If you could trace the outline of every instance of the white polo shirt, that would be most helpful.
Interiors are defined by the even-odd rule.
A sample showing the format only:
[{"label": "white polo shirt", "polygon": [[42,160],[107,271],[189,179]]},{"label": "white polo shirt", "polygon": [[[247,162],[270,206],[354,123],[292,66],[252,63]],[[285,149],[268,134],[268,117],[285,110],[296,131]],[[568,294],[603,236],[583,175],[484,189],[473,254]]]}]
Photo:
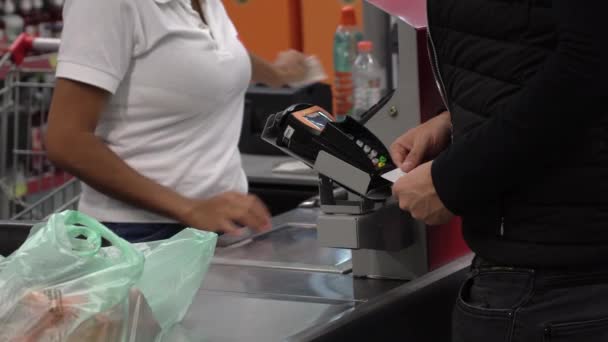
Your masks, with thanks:
[{"label": "white polo shirt", "polygon": [[[190,0],[67,0],[64,9],[64,28],[56,73],[57,77],[75,80],[102,88],[113,94],[107,107],[102,114],[96,133],[120,158],[143,175],[190,198],[207,198],[226,191],[247,192],[247,183],[237,146],[241,129],[245,92],[251,77],[251,68],[248,53],[238,39],[237,33],[220,0],[201,1],[208,25],[203,22],[197,12],[192,9]],[[134,207],[104,195],[83,184],[83,192],[78,209],[106,222],[172,222],[172,220]]]}]

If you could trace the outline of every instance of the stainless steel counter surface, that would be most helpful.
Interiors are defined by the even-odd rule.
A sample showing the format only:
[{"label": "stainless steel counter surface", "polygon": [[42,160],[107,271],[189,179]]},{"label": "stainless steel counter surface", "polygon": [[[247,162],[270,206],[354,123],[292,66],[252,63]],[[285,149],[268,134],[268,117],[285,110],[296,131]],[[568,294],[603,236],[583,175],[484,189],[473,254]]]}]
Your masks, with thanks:
[{"label": "stainless steel counter surface", "polygon": [[[272,226],[271,231],[279,228],[283,228],[286,224],[311,225],[315,225],[320,211],[318,208],[304,209],[297,208],[297,209],[292,210],[276,216],[272,218]],[[220,248],[224,248],[233,245],[237,243],[241,243],[254,237],[257,235],[252,232],[247,228],[243,228],[243,234],[239,236],[234,236],[224,235],[219,237],[217,247]]]},{"label": "stainless steel counter surface", "polygon": [[246,296],[230,293],[200,291],[197,296],[184,320],[179,325],[164,341],[181,342],[207,341],[218,342],[235,342],[239,341],[256,342],[263,342],[282,341],[309,328],[335,320],[352,310],[355,305],[351,302],[346,302],[311,300],[286,296],[250,296]]},{"label": "stainless steel counter surface", "polygon": [[319,213],[319,209],[296,209],[272,218],[272,231],[260,234],[254,234],[247,229],[241,237],[223,236],[218,240],[218,247],[213,262],[215,264],[298,270],[305,271],[313,271],[335,273],[347,273],[352,267],[350,250],[319,247],[317,240],[316,221]]},{"label": "stainless steel counter surface", "polygon": [[380,295],[403,284],[403,282],[353,278],[351,274],[329,268],[350,262],[350,250],[322,248],[317,245],[315,227],[318,209],[297,209],[273,218],[273,229],[270,233],[254,235],[249,232],[243,237],[221,237],[213,262],[196,297],[184,321],[164,340],[171,341],[253,341],[281,341],[315,326],[326,324],[354,310],[356,306]]},{"label": "stainless steel counter surface", "polygon": [[345,301],[362,302],[375,297],[403,284],[403,281],[395,281],[355,278],[348,274],[337,274],[321,272],[312,272],[264,268],[220,265],[214,264],[210,268],[203,284],[203,290],[210,291],[225,292],[256,295],[284,295],[308,300],[312,299],[328,301]]},{"label": "stainless steel counter surface", "polygon": [[265,234],[259,235],[233,245],[224,248],[218,249],[213,260],[214,264],[234,265],[270,268],[337,273],[346,273],[352,269],[351,250],[320,247],[318,243],[316,225],[312,224],[288,223],[283,225],[275,226],[274,230]]},{"label": "stainless steel counter surface", "polygon": [[[418,303],[416,299],[408,300],[408,296],[424,289],[458,271],[465,269],[470,263],[471,256],[466,256],[446,266],[429,273],[411,282],[378,291],[366,301],[346,299],[350,296],[346,281],[347,275],[325,274],[319,277],[315,276],[297,275],[298,271],[268,270],[257,269],[245,271],[229,266],[214,265],[210,270],[204,286],[197,294],[185,318],[163,341],[180,342],[208,341],[219,342],[234,342],[311,341],[325,332],[330,333],[349,322],[358,322],[369,315],[374,317],[373,323],[383,319],[377,315],[383,312],[390,315],[402,309],[414,315],[418,314]],[[392,327],[393,338],[406,328],[408,322],[405,320]],[[367,282],[361,279],[350,279],[354,290],[360,281]],[[419,311],[431,316],[424,319],[432,320],[432,310]],[[268,281],[261,285],[256,281],[260,278],[264,278]],[[435,298],[436,294],[426,293],[429,299]],[[248,273],[249,278],[242,279],[243,272]],[[285,272],[295,273],[285,278]],[[446,302],[444,306],[451,307],[451,302]],[[375,280],[378,285],[385,281]],[[297,284],[298,280],[308,285]],[[233,282],[242,282],[237,287]],[[436,291],[442,291],[440,285]]]}]

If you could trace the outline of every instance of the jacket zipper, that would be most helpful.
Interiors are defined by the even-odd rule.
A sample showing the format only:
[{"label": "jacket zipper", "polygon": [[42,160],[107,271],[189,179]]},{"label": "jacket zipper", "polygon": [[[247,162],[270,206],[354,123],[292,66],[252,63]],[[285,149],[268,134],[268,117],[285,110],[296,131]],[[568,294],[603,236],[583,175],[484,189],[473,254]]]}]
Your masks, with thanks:
[{"label": "jacket zipper", "polygon": [[[448,111],[450,111],[450,106],[447,97],[446,87],[439,69],[439,60],[432,36],[431,27],[430,10],[427,8],[427,42],[428,40],[427,49],[431,58],[431,68],[436,81],[437,87],[444,102]],[[501,216],[501,220],[498,233],[499,236],[504,237],[505,233],[504,206],[504,202],[502,206]],[[451,135],[451,140],[454,141],[453,131]],[[427,0],[427,7],[429,2],[431,0]]]},{"label": "jacket zipper", "polygon": [[438,57],[432,36],[431,30],[430,19],[430,12],[427,8],[427,40],[430,44],[427,44],[427,49],[432,57],[431,58],[431,68],[437,84],[437,87],[444,102],[449,112],[449,104],[447,100],[447,95],[445,85],[441,73],[439,69],[439,61]]},{"label": "jacket zipper", "polygon": [[[446,89],[441,73],[439,69],[439,60],[434,43],[432,36],[431,30],[430,19],[430,12],[427,8],[427,50],[429,54],[430,58],[432,72],[435,79],[437,88],[444,103],[448,111],[451,112],[449,102],[447,99],[447,94]],[[450,133],[450,138],[453,143],[454,137],[453,130],[452,129]]]}]

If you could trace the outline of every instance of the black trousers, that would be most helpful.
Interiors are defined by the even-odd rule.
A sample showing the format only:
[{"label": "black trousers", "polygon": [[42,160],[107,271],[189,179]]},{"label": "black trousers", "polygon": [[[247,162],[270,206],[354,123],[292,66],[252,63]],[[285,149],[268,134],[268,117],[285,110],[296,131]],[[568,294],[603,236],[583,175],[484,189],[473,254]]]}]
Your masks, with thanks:
[{"label": "black trousers", "polygon": [[184,229],[184,225],[169,223],[114,223],[104,222],[103,224],[122,238],[129,242],[134,243],[147,242],[168,239],[170,238]]},{"label": "black trousers", "polygon": [[473,262],[469,276],[462,286],[453,313],[452,342],[608,342],[608,266],[602,270],[576,271],[555,271],[497,266],[477,258]]}]

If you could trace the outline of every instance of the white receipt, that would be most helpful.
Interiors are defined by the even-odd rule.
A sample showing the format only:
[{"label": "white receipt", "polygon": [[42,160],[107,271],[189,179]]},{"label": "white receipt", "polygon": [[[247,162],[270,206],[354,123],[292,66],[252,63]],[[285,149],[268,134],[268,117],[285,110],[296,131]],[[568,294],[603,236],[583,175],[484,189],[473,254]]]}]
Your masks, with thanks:
[{"label": "white receipt", "polygon": [[397,168],[393,170],[383,174],[381,177],[393,183],[394,183],[403,176],[407,174],[407,173],[403,171],[399,168]]}]

